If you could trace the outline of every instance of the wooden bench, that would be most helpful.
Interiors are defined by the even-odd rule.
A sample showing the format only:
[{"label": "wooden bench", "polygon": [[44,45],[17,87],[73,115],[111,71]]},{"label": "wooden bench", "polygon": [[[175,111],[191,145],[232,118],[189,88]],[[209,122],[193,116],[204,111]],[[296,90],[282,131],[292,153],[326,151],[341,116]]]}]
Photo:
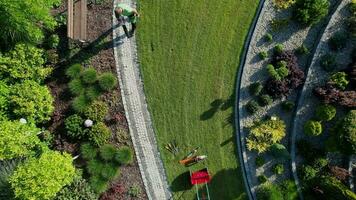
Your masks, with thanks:
[{"label": "wooden bench", "polygon": [[67,29],[67,33],[68,37],[74,40],[85,41],[87,40],[87,9],[87,0],[68,0],[68,16]]}]

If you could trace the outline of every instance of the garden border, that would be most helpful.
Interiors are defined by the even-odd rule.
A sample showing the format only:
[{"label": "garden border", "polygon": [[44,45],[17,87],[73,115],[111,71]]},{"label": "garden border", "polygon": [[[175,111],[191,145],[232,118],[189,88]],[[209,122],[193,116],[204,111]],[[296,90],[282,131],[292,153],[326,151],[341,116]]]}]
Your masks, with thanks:
[{"label": "garden border", "polygon": [[236,131],[237,149],[239,157],[240,164],[243,176],[245,188],[247,192],[248,198],[251,200],[255,200],[255,195],[254,197],[253,192],[251,189],[251,182],[250,178],[251,176],[249,170],[245,164],[247,163],[245,141],[242,141],[240,127],[240,114],[239,110],[240,94],[240,89],[243,71],[246,61],[247,54],[250,48],[250,44],[252,39],[255,32],[256,26],[260,18],[260,15],[265,6],[266,0],[261,0],[257,9],[253,22],[250,27],[249,31],[244,44],[244,49],[241,55],[241,59],[236,80],[236,90],[235,113],[235,121]]},{"label": "garden border", "polygon": [[[172,195],[170,190],[165,171],[160,155],[157,144],[153,127],[144,92],[142,77],[140,70],[137,52],[137,47],[135,37],[128,39],[124,36],[124,32],[118,24],[114,12],[113,13],[113,39],[115,62],[119,80],[122,99],[125,110],[125,113],[137,160],[147,195],[149,200],[159,200],[170,199]],[[114,7],[120,2],[124,2],[131,5],[135,5],[133,0],[113,0]]]},{"label": "garden border", "polygon": [[[291,165],[293,177],[299,194],[299,198],[302,200],[304,199],[303,196],[297,172],[296,165],[296,134],[297,136],[296,127],[297,123],[296,122],[296,117],[301,105],[300,105],[303,94],[305,90],[306,85],[306,81],[302,84],[302,89],[298,91],[295,109],[294,108],[293,115],[292,119],[293,118],[291,126],[291,139],[290,137],[291,147],[290,151],[291,157]],[[320,50],[320,47],[321,41],[324,36],[325,32],[328,28],[332,19],[333,19],[339,8],[342,4],[341,4],[343,0],[338,0],[338,1],[334,6],[332,10],[332,15],[329,16],[326,23],[325,28],[321,29],[323,34],[319,34],[318,40],[318,44],[314,47],[313,52],[312,51],[313,56],[308,62],[304,71],[306,75],[306,79],[308,78],[309,74],[309,69],[315,62],[316,57],[316,53]]]}]

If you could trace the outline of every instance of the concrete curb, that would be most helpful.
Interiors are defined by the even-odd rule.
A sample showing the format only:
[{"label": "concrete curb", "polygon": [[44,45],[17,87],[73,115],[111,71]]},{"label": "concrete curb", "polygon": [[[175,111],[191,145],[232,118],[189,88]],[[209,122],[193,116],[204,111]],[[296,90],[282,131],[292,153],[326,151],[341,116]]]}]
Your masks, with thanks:
[{"label": "concrete curb", "polygon": [[[127,39],[121,27],[118,27],[118,23],[113,12],[113,40],[115,60],[124,108],[129,127],[129,129],[136,155],[137,160],[147,195],[149,200],[166,200],[171,198],[171,193],[163,164],[161,160],[160,153],[158,149],[150,114],[148,110],[138,61],[136,41],[134,37]],[[114,0],[114,7],[120,2],[125,3],[130,5],[134,5],[134,2],[130,0]]]},{"label": "concrete curb", "polygon": [[243,68],[245,64],[248,51],[249,51],[249,45],[253,36],[255,29],[265,4],[265,0],[261,0],[257,9],[255,17],[247,35],[244,46],[244,50],[241,56],[241,60],[236,81],[236,92],[235,111],[235,126],[237,131],[236,133],[237,145],[237,149],[239,157],[239,160],[242,171],[244,182],[249,200],[256,200],[254,193],[251,188],[251,176],[250,171],[247,164],[246,152],[245,137],[241,135],[240,126],[240,117],[239,107],[241,78],[243,73]]}]

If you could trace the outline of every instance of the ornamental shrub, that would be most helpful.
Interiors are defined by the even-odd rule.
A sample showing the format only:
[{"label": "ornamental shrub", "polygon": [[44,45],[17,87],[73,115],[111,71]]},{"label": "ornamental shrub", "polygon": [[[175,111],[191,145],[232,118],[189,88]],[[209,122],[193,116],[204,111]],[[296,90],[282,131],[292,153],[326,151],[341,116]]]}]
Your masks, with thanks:
[{"label": "ornamental shrub", "polygon": [[88,99],[91,101],[95,100],[102,94],[102,90],[96,85],[92,86],[91,86],[85,89],[85,95],[87,98]]},{"label": "ornamental shrub", "polygon": [[297,187],[294,181],[290,180],[286,180],[288,181],[284,181],[281,185],[282,193],[283,191],[284,200],[297,200],[299,199],[299,195],[298,192]]},{"label": "ornamental shrub", "polygon": [[249,87],[249,93],[252,95],[259,95],[261,92],[263,88],[262,84],[259,82],[258,82],[251,84]]},{"label": "ornamental shrub", "polygon": [[116,77],[111,73],[107,72],[105,73],[104,73],[100,75],[98,80],[99,82],[100,87],[105,91],[109,91],[113,89],[114,89],[114,88],[117,84],[117,82]]},{"label": "ornamental shrub", "polygon": [[100,174],[103,179],[107,180],[111,180],[119,176],[120,175],[120,171],[118,167],[109,163],[105,163],[103,169]]},{"label": "ornamental shrub", "polygon": [[274,48],[274,50],[277,54],[281,54],[283,52],[284,48],[285,47],[281,44],[277,44]]},{"label": "ornamental shrub", "polygon": [[111,135],[111,133],[109,129],[104,123],[100,122],[94,125],[89,132],[89,139],[93,144],[97,146],[101,146],[105,144],[110,139]]},{"label": "ornamental shrub", "polygon": [[284,170],[284,168],[283,164],[277,164],[273,167],[272,171],[273,169],[274,174],[279,175],[283,174]]},{"label": "ornamental shrub", "polygon": [[310,120],[306,122],[304,126],[304,133],[311,136],[317,136],[321,134],[322,132],[322,124],[318,121]]},{"label": "ornamental shrub", "polygon": [[321,198],[327,200],[343,199],[344,200],[355,200],[356,198],[356,194],[350,190],[341,182],[334,177],[328,176],[323,176],[317,181],[315,181],[314,185],[318,186],[324,193],[322,194]]},{"label": "ornamental shrub", "polygon": [[345,154],[349,155],[354,154],[356,153],[356,110],[351,110],[338,122],[334,128],[334,131],[335,137],[334,141],[337,141],[338,145],[338,150]]},{"label": "ornamental shrub", "polygon": [[82,81],[83,79],[84,83],[88,84],[92,84],[92,83],[96,82],[97,78],[97,73],[95,69],[91,67],[86,69],[82,72],[81,77],[82,75]]},{"label": "ornamental shrub", "polygon": [[334,106],[326,104],[322,104],[324,105],[319,105],[316,110],[316,118],[317,116],[318,120],[325,121],[329,121],[331,120],[335,117],[336,113],[336,108]]},{"label": "ornamental shrub", "polygon": [[53,5],[58,5],[62,2],[59,0],[28,0],[24,1],[2,0],[0,3],[0,27],[2,27],[0,31],[0,48],[5,49],[11,49],[15,44],[23,42],[26,43],[38,44],[43,38],[43,34],[42,30],[43,28],[51,30],[55,29],[56,23],[50,12],[51,8],[53,8]]},{"label": "ornamental shrub", "polygon": [[265,159],[262,157],[264,156],[258,155],[256,158],[255,162],[257,167],[260,167],[264,165],[265,163]]},{"label": "ornamental shrub", "polygon": [[343,32],[337,32],[329,39],[328,43],[331,49],[337,51],[342,49],[347,45],[348,41],[348,37],[347,33]]},{"label": "ornamental shrub", "polygon": [[273,118],[266,120],[258,122],[257,122],[250,128],[250,132],[247,138],[247,148],[250,150],[255,150],[259,153],[265,152],[270,146],[280,141],[285,135],[285,129],[286,127],[284,121],[281,120],[275,117],[271,117]]},{"label": "ornamental shrub", "polygon": [[302,44],[296,51],[296,53],[297,53],[301,55],[306,55],[310,53],[310,52],[306,45]]},{"label": "ornamental shrub", "polygon": [[99,152],[100,150],[100,156],[103,160],[108,161],[109,161],[113,160],[115,156],[118,151],[116,147],[110,144],[103,144],[105,145],[101,146]]},{"label": "ornamental shrub", "polygon": [[80,148],[81,154],[83,158],[87,160],[91,160],[95,158],[96,158],[97,154],[97,148],[89,143],[84,143],[86,144],[82,144]]},{"label": "ornamental shrub", "polygon": [[26,118],[28,121],[33,122],[41,123],[49,120],[54,110],[53,104],[54,100],[49,90],[46,86],[42,86],[35,82],[26,79],[23,83],[19,83],[12,86],[9,97],[9,104],[12,109],[12,113],[18,118]]},{"label": "ornamental shrub", "polygon": [[311,166],[307,165],[303,165],[299,170],[299,173],[302,180],[306,182],[311,180],[317,176],[318,171]]},{"label": "ornamental shrub", "polygon": [[114,157],[115,161],[119,163],[120,165],[124,165],[131,164],[133,160],[133,154],[132,150],[128,147],[121,147],[116,153]]},{"label": "ornamental shrub", "polygon": [[258,178],[258,182],[261,184],[262,184],[268,181],[268,179],[265,175],[261,175],[256,178]]},{"label": "ornamental shrub", "polygon": [[260,106],[266,106],[272,104],[273,100],[272,97],[266,94],[264,95],[260,95],[258,101]]},{"label": "ornamental shrub", "polygon": [[345,90],[347,86],[349,83],[349,81],[347,79],[347,74],[344,72],[339,72],[335,73],[330,77],[329,82],[330,83],[333,85],[334,85],[338,88],[342,90]]},{"label": "ornamental shrub", "polygon": [[59,43],[60,40],[58,35],[56,34],[51,35],[48,39],[47,43],[47,47],[51,49],[56,49],[58,47]]},{"label": "ornamental shrub", "polygon": [[82,94],[85,90],[85,87],[81,79],[77,78],[72,80],[71,80],[68,85],[70,92],[74,95],[78,95]]},{"label": "ornamental shrub", "polygon": [[313,167],[316,171],[320,172],[322,169],[328,165],[328,160],[324,158],[319,158],[315,159],[313,163]]},{"label": "ornamental shrub", "polygon": [[72,106],[74,110],[75,111],[79,113],[82,113],[90,106],[91,102],[86,96],[82,94],[82,95],[77,96],[73,101],[72,104]]},{"label": "ornamental shrub", "polygon": [[335,55],[331,54],[327,54],[323,56],[322,56],[320,61],[320,65],[324,70],[329,72],[334,70],[337,66],[336,59]]},{"label": "ornamental shrub", "polygon": [[81,73],[83,70],[83,68],[81,64],[74,64],[70,66],[66,71],[66,76],[68,76],[68,77],[73,79],[78,78],[79,78]]},{"label": "ornamental shrub", "polygon": [[266,182],[259,187],[256,192],[257,200],[283,200],[283,196],[281,192],[280,193],[280,189],[278,186],[268,182]]},{"label": "ornamental shrub", "polygon": [[131,186],[130,187],[128,191],[129,196],[133,197],[134,198],[138,197],[141,192],[141,188],[136,184],[135,184]]},{"label": "ornamental shrub", "polygon": [[265,51],[263,51],[259,53],[259,55],[260,59],[264,60],[268,57],[268,53]]},{"label": "ornamental shrub", "polygon": [[291,101],[285,101],[283,102],[282,102],[281,106],[283,110],[288,112],[292,111],[295,106],[295,103]]},{"label": "ornamental shrub", "polygon": [[254,100],[251,100],[251,102],[250,100],[246,106],[247,111],[251,114],[253,114],[257,112],[260,108],[259,104]]},{"label": "ornamental shrub", "polygon": [[56,193],[60,191],[62,187],[71,183],[75,174],[75,168],[72,163],[72,158],[69,154],[65,153],[61,154],[60,152],[52,151],[48,151],[40,156],[40,158],[31,158],[26,162],[18,167],[13,174],[10,179],[11,186],[15,193],[16,198],[23,199],[41,199],[45,200],[55,198]]},{"label": "ornamental shrub", "polygon": [[89,184],[86,180],[80,177],[81,178],[75,178],[71,185],[65,186],[67,187],[62,188],[62,190],[58,192],[54,200],[97,200],[99,195],[95,194],[95,193]]},{"label": "ornamental shrub", "polygon": [[277,68],[276,68],[271,64],[267,65],[267,70],[271,78],[275,80],[280,81],[284,79],[288,76],[289,72],[287,65],[285,61],[281,61],[277,63]]},{"label": "ornamental shrub", "polygon": [[286,9],[293,5],[295,2],[295,0],[274,0],[273,2],[275,6],[279,9]]},{"label": "ornamental shrub", "polygon": [[43,67],[44,63],[45,63],[43,50],[39,49],[35,47],[23,44],[18,44],[13,50],[7,53],[0,57],[0,79],[12,83],[17,83],[24,80],[32,80],[41,83],[53,70],[50,68]]},{"label": "ornamental shrub", "polygon": [[86,133],[83,125],[84,123],[84,121],[79,115],[75,114],[66,118],[64,123],[67,135],[73,139],[82,139],[84,138]]},{"label": "ornamental shrub", "polygon": [[37,135],[40,130],[34,127],[27,124],[23,124],[17,121],[16,122],[8,121],[2,121],[0,124],[0,160],[9,159],[20,157],[26,157],[35,154],[34,150],[37,145],[39,145],[40,141]]},{"label": "ornamental shrub", "polygon": [[317,23],[328,14],[329,6],[330,4],[328,0],[297,0],[295,6],[296,8],[294,13],[294,17],[296,21],[304,25],[308,26],[313,25]]},{"label": "ornamental shrub", "polygon": [[270,146],[269,151],[275,158],[279,158],[288,159],[290,158],[290,155],[288,151],[285,146],[281,144],[276,143]]},{"label": "ornamental shrub", "polygon": [[85,117],[94,121],[98,122],[103,121],[108,112],[108,108],[109,109],[106,103],[101,101],[94,101],[86,110],[84,113]]},{"label": "ornamental shrub", "polygon": [[273,37],[272,34],[268,33],[265,35],[266,42],[267,41],[268,42],[272,42],[273,41]]}]

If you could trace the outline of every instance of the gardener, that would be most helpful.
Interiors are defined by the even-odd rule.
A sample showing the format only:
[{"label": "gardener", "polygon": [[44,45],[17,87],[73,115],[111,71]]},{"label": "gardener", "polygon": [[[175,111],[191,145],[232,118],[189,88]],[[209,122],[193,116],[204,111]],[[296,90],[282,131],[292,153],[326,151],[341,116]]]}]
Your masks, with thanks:
[{"label": "gardener", "polygon": [[121,23],[123,22],[123,17],[127,17],[132,26],[132,29],[129,33],[127,29],[127,28],[125,24],[122,25],[125,33],[128,38],[132,37],[134,34],[136,27],[137,19],[139,16],[139,14],[136,9],[133,8],[126,4],[121,3],[117,5],[117,6],[115,9],[115,15],[118,21]]}]

